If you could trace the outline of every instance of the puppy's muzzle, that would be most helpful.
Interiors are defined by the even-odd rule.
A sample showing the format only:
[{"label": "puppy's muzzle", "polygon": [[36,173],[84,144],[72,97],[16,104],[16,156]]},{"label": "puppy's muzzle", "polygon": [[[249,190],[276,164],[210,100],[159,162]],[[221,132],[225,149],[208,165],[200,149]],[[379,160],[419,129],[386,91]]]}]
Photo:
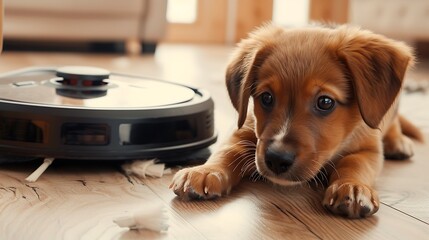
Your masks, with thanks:
[{"label": "puppy's muzzle", "polygon": [[287,171],[293,164],[295,160],[296,155],[294,152],[288,151],[280,151],[271,147],[268,147],[265,154],[265,163],[268,168],[273,172],[276,174],[281,174]]}]

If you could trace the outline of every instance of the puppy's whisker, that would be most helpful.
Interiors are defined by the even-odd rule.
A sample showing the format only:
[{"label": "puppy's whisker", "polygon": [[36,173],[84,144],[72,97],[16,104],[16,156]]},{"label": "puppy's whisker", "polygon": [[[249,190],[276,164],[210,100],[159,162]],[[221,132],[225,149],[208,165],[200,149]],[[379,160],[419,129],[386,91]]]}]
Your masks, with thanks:
[{"label": "puppy's whisker", "polygon": [[322,170],[321,168],[320,174],[322,177],[321,181],[322,180],[325,180],[323,181],[328,182],[328,178],[326,174],[327,172],[326,168],[324,167],[326,166],[322,166]]},{"label": "puppy's whisker", "polygon": [[255,168],[256,170],[256,167],[254,163],[254,161],[247,161],[243,166],[241,169],[241,176],[244,177],[244,175],[248,172],[249,172],[250,169]]},{"label": "puppy's whisker", "polygon": [[324,185],[323,181],[321,181],[323,180],[319,178],[319,175],[316,175],[315,177],[317,182],[318,181],[319,181],[321,185],[322,188]]},{"label": "puppy's whisker", "polygon": [[[237,167],[242,166],[241,169],[240,174],[242,170],[244,165],[251,163],[255,162],[254,161],[253,155],[248,155],[246,156],[240,156],[239,160],[240,159],[238,163],[236,162],[235,166],[233,169],[233,173],[234,172],[239,168]],[[237,158],[236,160],[234,161],[237,161]]]},{"label": "puppy's whisker", "polygon": [[[228,155],[231,154],[236,158],[227,165],[230,166],[234,165],[233,172],[235,172],[239,166],[243,166],[241,168],[240,175],[244,176],[243,170],[244,166],[254,163],[254,159],[256,148],[256,144],[251,141],[247,140],[243,140],[234,144],[226,154]],[[233,154],[234,149],[236,152]],[[241,149],[238,152],[237,149]]]},{"label": "puppy's whisker", "polygon": [[260,174],[259,173],[256,169],[256,167],[254,171],[252,174],[252,178],[251,180],[255,182],[258,181],[262,181],[266,182],[266,178],[265,178]]},{"label": "puppy's whisker", "polygon": [[259,176],[259,175],[256,169],[252,172],[252,173],[249,178],[251,181],[256,182],[258,180]]},{"label": "puppy's whisker", "polygon": [[233,156],[237,158],[234,159],[238,159],[242,157],[247,155],[251,155],[254,156],[255,154],[255,150],[251,149],[244,149],[234,154]]},{"label": "puppy's whisker", "polygon": [[[247,172],[251,172],[249,175],[249,179],[255,178],[257,176],[254,174],[257,174],[257,171],[255,167],[253,166],[249,166],[246,171]],[[243,175],[242,177],[244,177]]]},{"label": "puppy's whisker", "polygon": [[[226,155],[229,155],[233,153],[231,152],[238,150],[236,149],[241,149],[233,154],[234,157],[236,157],[229,165],[235,164],[238,159],[239,162],[241,158],[246,155],[250,154],[254,156],[255,154],[256,149],[256,145],[255,144],[251,145],[243,145],[245,144],[244,142],[238,143],[233,146],[237,147],[231,147],[231,148],[227,153],[226,151]],[[241,145],[246,147],[243,148],[238,147],[240,146],[236,146],[237,145]]]},{"label": "puppy's whisker", "polygon": [[245,147],[241,149],[245,150],[250,149],[256,149],[256,144],[253,142],[249,140],[242,140],[238,142],[237,142],[230,146],[228,146],[229,150],[229,151],[226,152],[226,154],[230,154],[232,151],[236,151],[238,149],[236,148],[241,146]]}]

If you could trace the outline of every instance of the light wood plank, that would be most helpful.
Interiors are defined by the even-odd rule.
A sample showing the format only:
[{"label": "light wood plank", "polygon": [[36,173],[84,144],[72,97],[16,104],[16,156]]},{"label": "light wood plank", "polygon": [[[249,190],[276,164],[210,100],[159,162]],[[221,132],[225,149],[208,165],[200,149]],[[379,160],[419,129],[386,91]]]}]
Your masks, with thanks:
[{"label": "light wood plank", "polygon": [[[425,223],[401,213],[387,206],[382,206],[379,212],[372,218],[356,220],[350,220],[330,214],[322,207],[321,202],[323,194],[321,188],[312,189],[307,186],[297,187],[276,187],[269,183],[247,181],[238,186],[232,194],[226,198],[213,201],[196,201],[184,202],[177,199],[171,191],[167,189],[169,181],[161,180],[147,180],[146,184],[159,196],[166,201],[171,200],[174,209],[184,215],[187,220],[197,229],[201,229],[211,238],[216,239],[220,238],[259,239],[269,236],[275,238],[280,236],[293,239],[299,237],[323,239],[361,239],[365,238],[386,239],[402,239],[404,231],[410,235],[411,239],[416,239],[429,234],[429,226]],[[228,224],[229,218],[234,218],[235,223]],[[217,229],[223,229],[221,233]]]},{"label": "light wood plank", "polygon": [[56,162],[36,183],[27,183],[23,180],[35,164],[27,164],[23,166],[3,165],[0,171],[1,182],[0,187],[0,220],[0,230],[3,239],[74,239],[78,238],[86,239],[142,237],[147,236],[156,237],[161,239],[165,238],[182,239],[191,237],[200,238],[201,234],[193,228],[178,214],[170,214],[170,229],[166,234],[161,234],[145,231],[139,233],[135,231],[130,232],[115,225],[112,219],[141,209],[147,204],[160,203],[159,198],[145,185],[138,179],[132,176],[126,176],[118,171],[119,167],[117,164],[108,163],[100,164],[79,162],[75,164]]},{"label": "light wood plank", "polygon": [[415,155],[411,160],[403,161],[386,161],[382,173],[377,182],[377,187],[379,190],[380,196],[383,203],[388,206],[410,215],[429,225],[429,183],[428,179],[429,159],[429,145],[419,145],[415,150]]},{"label": "light wood plank", "polygon": [[[166,202],[170,202],[172,210],[177,212],[184,216],[193,227],[200,230],[207,239],[263,239],[269,237],[282,236],[286,238],[292,238],[303,237],[306,239],[317,239],[317,237],[302,224],[299,219],[289,217],[280,213],[276,206],[262,202],[257,195],[266,194],[264,189],[268,186],[256,183],[249,188],[242,188],[248,184],[244,184],[234,191],[231,196],[210,201],[180,201],[168,187],[170,179],[162,178],[164,179],[147,179],[145,182],[158,196]],[[257,191],[246,191],[252,189]]]}]

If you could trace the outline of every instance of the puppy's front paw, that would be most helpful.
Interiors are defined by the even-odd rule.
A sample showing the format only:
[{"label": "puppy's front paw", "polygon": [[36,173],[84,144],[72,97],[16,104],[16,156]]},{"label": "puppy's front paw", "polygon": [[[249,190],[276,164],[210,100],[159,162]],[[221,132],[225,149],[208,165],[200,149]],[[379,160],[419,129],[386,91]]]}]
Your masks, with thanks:
[{"label": "puppy's front paw", "polygon": [[360,218],[370,216],[379,210],[379,199],[377,193],[371,188],[365,185],[353,182],[345,182],[338,180],[331,184],[328,188],[325,193],[323,204],[327,209],[336,214],[344,216],[348,218]]},{"label": "puppy's front paw", "polygon": [[392,138],[385,139],[383,140],[384,150],[384,155],[386,159],[397,160],[401,160],[408,159],[413,156],[413,143],[411,139],[406,136],[402,135],[400,137],[392,139]]},{"label": "puppy's front paw", "polygon": [[170,189],[173,189],[174,193],[179,196],[182,200],[199,199],[212,199],[224,195],[228,194],[231,188],[231,184],[229,178],[227,174],[222,168],[215,166],[209,166],[203,165],[190,168],[183,169],[177,172],[174,177],[170,186]]}]

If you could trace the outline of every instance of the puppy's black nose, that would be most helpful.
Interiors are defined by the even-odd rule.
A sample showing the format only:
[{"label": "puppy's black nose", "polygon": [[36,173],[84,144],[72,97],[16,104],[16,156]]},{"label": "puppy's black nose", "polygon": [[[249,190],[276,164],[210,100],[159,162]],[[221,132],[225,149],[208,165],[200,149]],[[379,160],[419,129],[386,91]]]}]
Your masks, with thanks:
[{"label": "puppy's black nose", "polygon": [[292,152],[282,151],[275,150],[269,147],[266,152],[265,157],[265,163],[268,168],[272,171],[277,174],[280,174],[286,172],[294,162],[295,158],[295,153]]}]

